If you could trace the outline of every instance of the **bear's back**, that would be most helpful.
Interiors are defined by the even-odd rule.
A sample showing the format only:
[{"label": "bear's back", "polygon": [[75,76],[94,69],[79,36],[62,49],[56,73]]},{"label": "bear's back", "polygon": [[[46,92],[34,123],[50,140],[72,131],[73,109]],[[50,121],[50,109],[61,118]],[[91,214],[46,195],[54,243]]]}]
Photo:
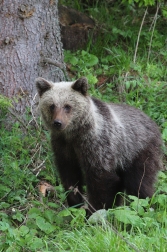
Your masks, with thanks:
[{"label": "bear's back", "polygon": [[108,156],[114,158],[116,163],[121,166],[122,166],[129,161],[130,162],[135,158],[138,153],[146,148],[151,144],[154,144],[158,150],[161,145],[161,140],[160,133],[158,127],[155,122],[151,120],[148,116],[138,109],[135,108],[128,105],[121,104],[105,103],[96,99],[91,98],[96,109],[99,113],[101,119],[98,118],[98,122],[94,124],[100,129],[95,131],[99,134],[92,135],[94,139],[94,143],[98,141],[104,150],[101,152],[108,153]]}]

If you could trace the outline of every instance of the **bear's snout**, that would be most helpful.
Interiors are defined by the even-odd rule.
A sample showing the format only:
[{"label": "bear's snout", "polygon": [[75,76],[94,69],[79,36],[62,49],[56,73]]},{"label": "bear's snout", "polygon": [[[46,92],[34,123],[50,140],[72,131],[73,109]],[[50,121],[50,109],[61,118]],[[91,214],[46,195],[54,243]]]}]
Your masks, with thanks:
[{"label": "bear's snout", "polygon": [[54,125],[57,129],[61,129],[62,125],[62,122],[59,120],[54,120],[53,125],[54,123]]}]

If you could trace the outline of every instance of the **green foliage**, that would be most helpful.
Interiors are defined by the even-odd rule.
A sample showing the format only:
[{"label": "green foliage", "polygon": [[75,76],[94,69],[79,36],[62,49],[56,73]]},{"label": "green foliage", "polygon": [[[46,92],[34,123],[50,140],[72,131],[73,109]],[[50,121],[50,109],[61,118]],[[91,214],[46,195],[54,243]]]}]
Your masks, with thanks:
[{"label": "green foliage", "polygon": [[2,95],[0,95],[0,109],[2,110],[6,110],[13,105],[12,104],[12,103],[10,99]]},{"label": "green foliage", "polygon": [[83,50],[82,51],[78,51],[74,53],[72,53],[69,51],[65,51],[64,54],[65,57],[64,58],[65,62],[67,62],[71,64],[71,70],[77,73],[77,76],[78,78],[82,76],[87,76],[88,79],[90,84],[94,85],[97,81],[97,78],[91,73],[90,73],[93,69],[93,67],[97,65],[98,61],[98,59],[96,56],[89,53]]},{"label": "green foliage", "polygon": [[[156,2],[155,0],[128,0],[128,3],[131,4],[137,3],[139,6],[139,7],[144,6],[150,6],[148,5],[153,6],[157,3]],[[125,2],[127,2],[127,0],[122,1]]]},{"label": "green foliage", "polygon": [[0,95],[0,123],[2,119],[4,117],[8,111],[8,109],[12,107],[12,101],[8,98],[2,95]]},{"label": "green foliage", "polygon": [[129,5],[133,5],[137,4],[139,7],[146,6],[156,6],[158,2],[158,4],[163,4],[166,2],[163,0],[157,0],[159,1],[151,0],[122,0],[123,3],[128,3]]}]

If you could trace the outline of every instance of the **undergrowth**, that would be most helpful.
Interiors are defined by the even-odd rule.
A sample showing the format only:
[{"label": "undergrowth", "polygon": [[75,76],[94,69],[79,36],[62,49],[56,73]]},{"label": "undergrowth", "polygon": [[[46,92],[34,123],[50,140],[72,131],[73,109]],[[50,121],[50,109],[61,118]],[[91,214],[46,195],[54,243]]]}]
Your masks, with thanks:
[{"label": "undergrowth", "polygon": [[[124,5],[119,1],[112,3],[96,1],[95,6],[83,8],[79,1],[65,1],[79,9],[92,15],[98,24],[99,32],[93,46],[91,39],[85,49],[76,52],[64,51],[65,57],[71,79],[75,79],[81,76],[87,76],[90,86],[90,94],[107,102],[127,103],[142,110],[158,123],[162,133],[164,157],[164,169],[159,173],[154,196],[150,199],[139,199],[133,196],[122,195],[124,202],[123,206],[108,210],[95,213],[89,220],[85,220],[85,209],[68,208],[66,202],[66,196],[68,192],[64,192],[57,173],[54,167],[52,153],[50,149],[49,136],[42,123],[28,111],[23,119],[14,109],[10,100],[0,95],[0,234],[0,251],[14,252],[29,251],[89,251],[93,252],[120,251],[158,251],[165,252],[167,244],[167,181],[166,162],[167,124],[166,99],[167,95],[166,68],[167,63],[166,40],[166,34],[163,28],[166,23],[166,6],[162,1],[156,6],[150,1],[154,6],[147,9],[147,14],[141,27],[141,24],[147,7],[138,8],[134,3],[130,4],[125,1]],[[159,12],[156,17],[157,7]]]}]

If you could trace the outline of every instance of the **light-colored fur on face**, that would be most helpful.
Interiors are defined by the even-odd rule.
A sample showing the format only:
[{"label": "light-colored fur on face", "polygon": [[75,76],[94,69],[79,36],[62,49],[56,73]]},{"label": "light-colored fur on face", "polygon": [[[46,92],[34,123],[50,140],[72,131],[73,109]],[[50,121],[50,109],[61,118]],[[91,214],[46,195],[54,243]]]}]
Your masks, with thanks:
[{"label": "light-colored fur on face", "polygon": [[81,117],[82,118],[86,120],[85,110],[89,110],[89,97],[83,95],[79,92],[74,90],[72,87],[73,82],[66,82],[54,83],[50,82],[51,88],[45,92],[43,94],[40,98],[39,103],[39,107],[44,121],[47,127],[51,130],[56,134],[56,132],[59,134],[53,125],[53,119],[52,114],[50,110],[50,107],[53,103],[57,109],[62,109],[65,105],[69,105],[71,107],[71,111],[70,114],[67,119],[67,124],[65,127],[66,132],[70,133],[71,129],[73,132],[78,126],[78,120],[79,122]]}]

